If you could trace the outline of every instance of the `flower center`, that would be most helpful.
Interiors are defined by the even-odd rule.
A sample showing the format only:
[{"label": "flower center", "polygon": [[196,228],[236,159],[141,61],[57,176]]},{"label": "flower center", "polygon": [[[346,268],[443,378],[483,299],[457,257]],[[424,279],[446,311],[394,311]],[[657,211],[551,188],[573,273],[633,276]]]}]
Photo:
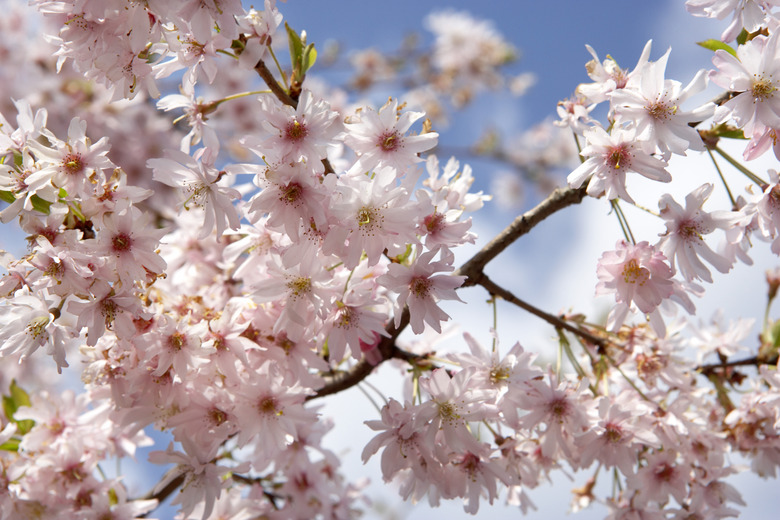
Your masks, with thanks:
[{"label": "flower center", "polygon": [[381,214],[375,207],[364,206],[358,210],[356,217],[359,227],[364,232],[370,232],[376,229],[381,224]]},{"label": "flower center", "polygon": [[646,107],[648,113],[653,119],[658,120],[668,120],[670,116],[675,114],[677,110],[677,106],[668,104],[665,102],[659,100],[651,104]]},{"label": "flower center", "polygon": [[291,290],[292,296],[295,298],[307,293],[311,290],[311,279],[304,277],[298,277],[291,280],[287,283],[287,288]]},{"label": "flower center", "polygon": [[280,195],[279,200],[286,203],[293,204],[301,198],[303,192],[303,188],[297,183],[291,183],[282,189]]},{"label": "flower center", "polygon": [[399,136],[397,132],[390,133],[382,134],[378,144],[383,151],[390,152],[394,151],[400,147],[401,143]]},{"label": "flower center", "polygon": [[294,141],[299,141],[306,137],[308,131],[305,125],[296,120],[289,123],[286,129],[286,136],[289,140]]},{"label": "flower center", "polygon": [[28,324],[26,328],[26,333],[30,335],[37,340],[45,333],[45,329],[48,324],[50,320],[48,315],[44,316],[38,316],[32,319]]},{"label": "flower center", "polygon": [[631,154],[630,154],[626,144],[622,144],[611,149],[607,158],[607,164],[614,169],[619,169],[623,167],[629,168],[630,164]]},{"label": "flower center", "polygon": [[430,290],[431,283],[429,279],[422,277],[413,277],[409,286],[412,294],[419,298],[423,298],[427,297]]},{"label": "flower center", "polygon": [[427,215],[424,219],[424,224],[429,234],[433,234],[441,230],[443,226],[444,215],[435,211],[432,215]]},{"label": "flower center", "polygon": [[608,424],[605,429],[605,437],[609,443],[616,444],[620,442],[622,438],[622,431],[620,427],[616,425],[612,424]]},{"label": "flower center", "polygon": [[650,273],[646,268],[640,267],[635,259],[631,259],[625,264],[622,274],[625,283],[638,284],[642,286],[650,279]]},{"label": "flower center", "polygon": [[689,221],[685,221],[680,224],[678,228],[678,234],[682,237],[687,240],[696,240],[703,241],[703,239],[698,225],[694,222]]},{"label": "flower center", "polygon": [[337,326],[341,328],[348,329],[352,329],[355,325],[354,319],[355,317],[355,313],[352,307],[345,306],[340,309],[339,316],[337,322]]},{"label": "flower center", "polygon": [[773,97],[773,94],[776,89],[773,85],[771,81],[763,77],[763,75],[754,81],[751,88],[751,92],[753,96],[755,101],[763,101],[766,99]]},{"label": "flower center", "polygon": [[277,410],[277,402],[275,398],[271,396],[266,396],[259,401],[257,407],[258,411],[263,415],[270,416],[282,416],[282,411]]},{"label": "flower center", "polygon": [[186,336],[182,333],[178,331],[169,336],[168,340],[168,344],[171,349],[178,352],[182,350],[185,346],[187,342]]},{"label": "flower center", "polygon": [[130,236],[126,233],[119,233],[112,238],[112,246],[115,252],[122,252],[126,251],[130,249],[132,244],[132,240]]},{"label": "flower center", "polygon": [[81,155],[74,153],[70,153],[63,158],[62,165],[66,174],[70,175],[74,175],[83,172],[84,166]]}]

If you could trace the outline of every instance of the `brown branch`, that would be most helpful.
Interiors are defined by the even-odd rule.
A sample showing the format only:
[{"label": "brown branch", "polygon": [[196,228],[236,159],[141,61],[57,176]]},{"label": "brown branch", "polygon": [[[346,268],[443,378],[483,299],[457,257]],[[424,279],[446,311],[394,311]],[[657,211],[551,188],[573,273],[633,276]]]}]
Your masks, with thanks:
[{"label": "brown branch", "polygon": [[272,92],[281,102],[294,108],[297,108],[297,101],[292,98],[279,84],[265,64],[261,59],[255,66],[254,69],[261,77]]},{"label": "brown branch", "polygon": [[777,363],[777,358],[773,359],[768,359],[756,356],[750,358],[713,364],[702,365],[698,366],[695,370],[705,375],[713,374],[720,369],[726,369],[744,366],[748,366],[773,365]]},{"label": "brown branch", "polygon": [[453,273],[455,275],[464,275],[468,277],[462,287],[477,285],[484,276],[483,269],[488,262],[497,256],[516,240],[525,234],[542,221],[554,213],[571,205],[580,203],[586,195],[587,187],[583,185],[580,189],[560,188],[553,191],[550,195],[534,208],[516,218],[513,222],[486,245],[480,251]]},{"label": "brown branch", "polygon": [[[489,290],[494,289],[496,294],[524,308],[530,312],[555,325],[570,331],[598,345],[604,346],[604,340],[591,335],[575,327],[520,300],[507,291],[494,284],[483,273],[484,266],[520,237],[527,233],[540,222],[559,210],[582,201],[586,194],[586,186],[578,189],[557,189],[533,209],[520,216],[453,274],[468,276],[462,287],[466,287],[479,284]],[[340,372],[329,377],[325,385],[306,399],[309,400],[339,392],[357,384],[370,374],[375,367],[363,359],[348,371]],[[385,328],[390,337],[383,337],[378,348],[381,354],[380,364],[389,359],[401,359],[413,364],[423,361],[425,357],[403,351],[395,345],[395,341],[399,334],[409,324],[409,310],[405,308],[398,328],[392,322]]]},{"label": "brown branch", "polygon": [[[158,506],[178,489],[184,482],[187,474],[183,472],[170,480],[163,488],[156,493],[153,490],[148,492],[147,494],[140,498],[140,500],[158,500]],[[169,478],[171,474],[181,471],[178,465],[177,467],[172,468],[163,476],[162,480]],[[140,518],[145,518],[149,513],[141,514]]]},{"label": "brown branch", "polygon": [[478,283],[488,291],[491,295],[498,296],[503,299],[546,321],[557,328],[564,329],[584,339],[593,344],[603,348],[607,347],[608,341],[603,338],[598,337],[573,325],[558,317],[541,310],[515,296],[513,293],[499,286],[489,279],[486,275],[482,274]]},{"label": "brown branch", "polygon": [[387,337],[382,337],[378,347],[382,359],[374,366],[364,358],[349,370],[336,373],[326,378],[326,385],[317,390],[316,394],[307,397],[306,400],[310,400],[339,392],[358,384],[374,370],[379,364],[390,359],[400,359],[413,364],[426,358],[425,357],[405,351],[396,346],[395,342],[399,334],[409,324],[409,313],[408,308],[404,308],[398,328],[392,322],[386,327]]}]

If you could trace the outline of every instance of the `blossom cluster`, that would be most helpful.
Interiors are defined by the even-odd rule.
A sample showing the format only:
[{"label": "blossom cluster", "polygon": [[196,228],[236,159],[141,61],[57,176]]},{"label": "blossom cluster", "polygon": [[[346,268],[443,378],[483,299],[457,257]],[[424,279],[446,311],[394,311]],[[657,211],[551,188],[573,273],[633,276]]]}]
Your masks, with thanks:
[{"label": "blossom cluster", "polygon": [[[257,162],[224,164],[216,131],[192,102],[201,71],[212,81],[214,50],[241,41],[253,67],[264,54],[251,49],[255,40],[266,47],[280,19],[271,2],[262,14],[225,3],[216,10],[191,5],[171,10],[92,3],[75,6],[61,2],[38,2],[41,12],[65,17],[59,54],[96,80],[109,82],[115,97],[134,97],[139,84],[155,95],[154,80],[183,67],[182,95],[166,96],[158,105],[165,110],[190,107],[190,135],[146,164],[154,179],[180,194],[176,209],[162,207],[150,190],[130,185],[124,170],[109,159],[111,146],[107,137],[92,142],[83,119],[73,118],[64,141],[47,128],[48,112],[18,101],[16,123],[0,120],[0,182],[7,205],[0,216],[5,223],[17,219],[30,241],[29,255],[5,261],[8,273],[0,282],[6,302],[0,309],[0,355],[24,361],[42,348],[63,370],[78,350],[84,363],[85,399],[98,403],[123,451],[87,447],[62,452],[88,476],[102,457],[132,454],[148,425],[170,432],[180,447],[153,453],[151,461],[178,467],[151,492],[158,493],[174,479],[184,479],[177,501],[185,518],[196,511],[205,519],[218,510],[237,512],[246,505],[232,493],[229,505],[219,505],[229,482],[251,488],[247,493],[274,498],[251,508],[258,514],[277,507],[290,517],[350,517],[356,493],[336,472],[339,460],[319,442],[328,426],[305,401],[326,383],[326,375],[358,360],[380,361],[379,343],[408,306],[414,333],[428,326],[437,331],[449,317],[441,308],[441,300],[457,300],[454,290],[465,278],[448,275],[454,269],[452,248],[475,241],[466,213],[479,209],[486,197],[468,192],[474,177],[454,159],[442,167],[433,155],[424,164],[420,154],[436,146],[436,132],[410,132],[425,114],[404,110],[393,99],[377,110],[368,106],[342,114],[307,89],[289,106],[269,93],[257,96],[252,107],[263,123],[238,139]],[[87,506],[108,488],[125,497],[118,481],[88,486],[64,470],[34,482],[60,491],[42,495],[17,477],[3,498],[4,511],[30,507],[55,515],[98,515]],[[6,437],[13,438],[13,425],[32,418],[36,425],[7,459],[14,475],[35,476],[30,464],[42,464],[48,455],[24,440],[45,426],[45,418],[19,412],[10,418]],[[129,517],[148,512],[156,501],[134,501],[120,513]],[[242,464],[224,465],[220,459],[235,451],[253,454]],[[71,437],[62,435],[46,447],[57,453]],[[228,472],[244,478],[224,481]]]}]

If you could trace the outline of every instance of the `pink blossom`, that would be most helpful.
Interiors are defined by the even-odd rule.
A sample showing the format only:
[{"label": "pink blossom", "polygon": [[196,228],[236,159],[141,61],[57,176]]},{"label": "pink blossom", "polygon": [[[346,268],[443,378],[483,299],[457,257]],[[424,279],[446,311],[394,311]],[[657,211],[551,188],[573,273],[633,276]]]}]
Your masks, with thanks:
[{"label": "pink blossom", "polygon": [[620,197],[627,202],[634,202],[625,189],[626,173],[636,172],[650,179],[662,182],[671,182],[671,176],[666,169],[667,163],[643,150],[634,138],[635,132],[618,127],[613,128],[609,134],[600,127],[592,127],[584,132],[587,142],[580,154],[587,159],[567,177],[570,187],[578,188],[589,179],[587,191],[590,196],[598,197],[604,194],[610,200]]},{"label": "pink blossom", "polygon": [[401,172],[416,162],[421,162],[420,153],[435,147],[438,137],[438,133],[430,132],[420,135],[405,135],[412,124],[426,114],[419,112],[405,112],[400,115],[397,109],[397,101],[389,101],[377,112],[369,107],[362,109],[357,117],[357,121],[346,125],[347,133],[344,141],[358,154],[358,161],[352,169],[359,174],[383,166],[391,166]]},{"label": "pink blossom", "polygon": [[396,304],[395,325],[399,327],[403,307],[408,304],[411,326],[414,333],[419,334],[423,332],[425,322],[438,332],[442,332],[440,322],[449,320],[449,316],[439,308],[438,303],[442,300],[460,300],[455,291],[465,280],[465,276],[454,276],[434,273],[454,270],[452,263],[454,259],[452,253],[444,251],[440,261],[433,261],[439,250],[423,253],[409,266],[398,264],[389,264],[388,273],[379,278],[378,282],[390,290],[398,293]]}]

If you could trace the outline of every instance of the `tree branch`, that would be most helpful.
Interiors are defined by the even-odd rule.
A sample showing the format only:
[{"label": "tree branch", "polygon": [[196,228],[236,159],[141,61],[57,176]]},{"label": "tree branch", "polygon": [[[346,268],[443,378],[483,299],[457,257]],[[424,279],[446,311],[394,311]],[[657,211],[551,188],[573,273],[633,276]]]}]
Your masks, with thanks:
[{"label": "tree branch", "polygon": [[[604,346],[605,341],[575,327],[520,300],[488,279],[483,272],[484,266],[520,237],[527,233],[540,222],[554,213],[571,205],[580,203],[586,195],[586,186],[576,189],[556,189],[544,200],[534,208],[520,216],[481,250],[452,274],[468,276],[462,287],[466,287],[480,284],[489,291],[519,306],[556,326],[577,334],[597,345]],[[325,385],[306,400],[311,400],[342,391],[357,384],[370,374],[376,366],[364,359],[347,371],[339,372],[329,377]],[[392,322],[385,328],[390,337],[383,337],[378,347],[381,355],[381,360],[377,365],[389,359],[401,359],[413,364],[422,361],[424,357],[404,351],[396,346],[395,341],[399,334],[409,323],[409,308],[405,308],[398,328]]]},{"label": "tree branch", "polygon": [[743,366],[748,366],[773,365],[777,363],[777,358],[773,359],[767,359],[759,356],[755,356],[750,358],[713,364],[701,365],[694,369],[704,375],[713,374],[720,369],[726,370],[725,369]]},{"label": "tree branch", "polygon": [[488,262],[497,256],[516,240],[525,234],[542,221],[554,213],[571,205],[580,203],[586,195],[586,188],[585,184],[580,189],[560,188],[553,191],[550,195],[534,208],[516,218],[513,222],[469,260],[452,274],[457,275],[463,275],[468,276],[462,287],[477,285],[484,276],[483,269]]},{"label": "tree branch", "polygon": [[487,290],[492,295],[498,296],[507,301],[546,321],[557,328],[564,329],[600,347],[605,348],[609,342],[603,338],[598,337],[590,333],[572,325],[560,318],[539,309],[515,296],[513,293],[499,286],[489,279],[486,275],[482,274],[478,283]]},{"label": "tree branch", "polygon": [[[139,499],[143,500],[158,500],[158,506],[178,489],[185,482],[186,473],[182,472],[173,478],[161,489],[156,493],[154,493],[154,489]],[[162,481],[166,480],[172,474],[181,471],[178,465],[169,470],[163,477]],[[141,514],[140,518],[145,518],[149,513]]]},{"label": "tree branch", "polygon": [[412,363],[425,359],[425,357],[405,351],[396,346],[395,342],[399,334],[409,324],[409,313],[408,308],[404,308],[399,326],[395,327],[393,322],[389,323],[385,331],[390,335],[382,338],[378,346],[381,357],[379,363],[373,365],[364,358],[349,370],[337,373],[326,378],[326,384],[313,395],[307,397],[306,400],[310,400],[339,392],[358,384],[374,370],[379,364],[390,359],[400,359]]},{"label": "tree branch", "polygon": [[297,101],[292,98],[279,84],[265,64],[261,59],[255,66],[254,69],[261,77],[272,92],[281,102],[294,108],[297,108]]}]

